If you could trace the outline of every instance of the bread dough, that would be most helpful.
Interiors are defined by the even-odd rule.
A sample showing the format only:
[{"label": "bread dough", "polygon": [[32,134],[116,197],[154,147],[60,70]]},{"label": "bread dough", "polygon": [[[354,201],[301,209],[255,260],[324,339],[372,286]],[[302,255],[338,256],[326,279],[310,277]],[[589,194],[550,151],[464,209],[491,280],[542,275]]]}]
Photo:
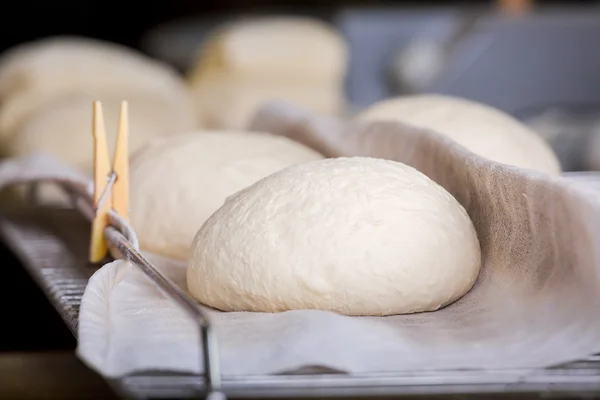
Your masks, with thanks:
[{"label": "bread dough", "polygon": [[[195,127],[195,120],[180,109],[178,105],[157,97],[133,96],[126,97],[117,94],[109,96],[100,96],[74,95],[58,99],[51,105],[41,108],[18,126],[15,134],[8,135],[2,139],[1,153],[2,157],[18,157],[43,152],[55,157],[92,178],[93,168],[92,105],[94,99],[102,101],[109,154],[113,154],[117,131],[120,106],[123,99],[129,99],[129,149],[131,154],[152,138],[176,133],[193,131]],[[68,198],[62,190],[53,185],[42,185],[38,193],[38,198],[41,202],[61,205],[68,204]],[[16,192],[18,199],[24,195],[25,191],[20,189]]]},{"label": "bread dough", "polygon": [[410,166],[387,160],[355,157],[314,161],[282,170],[233,195],[204,224],[195,237],[187,273],[187,283],[190,293],[200,302],[224,311],[276,312],[297,309],[321,309],[349,315],[378,316],[436,310],[460,298],[472,287],[480,269],[480,248],[474,227],[463,207],[442,187]]},{"label": "bread dough", "polygon": [[182,113],[179,104],[174,104],[165,99],[140,96],[124,96],[119,95],[101,96],[74,95],[58,99],[53,105],[42,108],[32,115],[19,126],[16,134],[10,135],[3,141],[3,150],[7,156],[23,156],[38,152],[49,153],[92,177],[93,163],[92,112],[94,99],[102,101],[105,128],[109,150],[112,154],[118,128],[118,119],[122,100],[128,99],[129,141],[129,148],[132,153],[154,137],[193,131],[195,127],[194,120],[186,117],[190,114]]},{"label": "bread dough", "polygon": [[0,100],[2,104],[0,111],[0,135],[12,134],[29,116],[41,108],[52,104],[56,99],[68,94],[84,94],[98,96],[120,93],[126,98],[142,92],[147,97],[160,98],[171,103],[177,103],[182,112],[188,114],[184,119],[195,119],[190,96],[183,81],[172,68],[132,50],[116,44],[91,39],[71,37],[56,37],[24,44],[8,51],[0,59]]},{"label": "bread dough", "polygon": [[150,142],[132,157],[130,168],[131,198],[131,222],[138,235],[141,248],[160,255],[184,259],[189,256],[189,248],[194,235],[210,215],[221,206],[227,197],[268,175],[288,166],[321,158],[321,154],[288,139],[260,133],[240,132],[201,132],[156,139]]},{"label": "bread dough", "polygon": [[[0,59],[0,152],[3,157],[22,156],[37,152],[47,152],[85,173],[92,174],[92,102],[99,99],[103,104],[108,144],[112,148],[116,134],[118,113],[121,101],[129,101],[130,151],[134,150],[150,138],[196,130],[196,121],[190,96],[185,84],[173,69],[132,50],[119,45],[91,39],[71,37],[54,37],[20,45],[3,54]],[[43,185],[40,195],[41,201],[63,204],[68,200],[64,193],[53,185]],[[25,191],[20,189],[16,193],[16,199],[21,199]]]},{"label": "bread dough", "polygon": [[[66,85],[81,84],[88,86],[102,87],[106,84],[113,85],[117,88],[133,85],[137,87],[153,86],[157,89],[167,81],[178,84],[179,78],[174,70],[166,64],[150,58],[137,51],[118,44],[89,38],[66,36],[58,36],[25,43],[10,49],[0,57],[0,97],[3,98],[12,92],[28,86],[43,85],[47,87],[61,88]],[[162,81],[158,85],[156,79]],[[52,80],[47,77],[58,78]]]},{"label": "bread dough", "polygon": [[196,63],[189,72],[189,80],[195,101],[199,121],[206,127],[213,129],[237,129],[246,127],[251,117],[263,103],[274,100],[286,100],[312,111],[328,114],[339,114],[344,107],[343,84],[347,59],[347,49],[341,36],[326,24],[307,18],[278,17],[268,18],[248,19],[234,22],[216,31],[201,47]]},{"label": "bread dough", "polygon": [[559,161],[549,145],[532,130],[511,116],[491,107],[461,98],[438,95],[414,95],[394,98],[377,103],[358,114],[357,118],[364,121],[387,120],[395,120],[414,126],[431,130],[449,137],[474,153],[493,161],[556,175],[560,174],[561,170]]},{"label": "bread dough", "polygon": [[192,85],[203,80],[205,74],[211,75],[215,71],[225,71],[231,76],[248,78],[281,76],[285,78],[312,81],[323,81],[340,80],[345,73],[347,60],[347,50],[343,38],[330,26],[315,19],[296,17],[265,17],[237,20],[222,27],[214,32],[200,48],[198,54],[198,59],[189,74]]}]

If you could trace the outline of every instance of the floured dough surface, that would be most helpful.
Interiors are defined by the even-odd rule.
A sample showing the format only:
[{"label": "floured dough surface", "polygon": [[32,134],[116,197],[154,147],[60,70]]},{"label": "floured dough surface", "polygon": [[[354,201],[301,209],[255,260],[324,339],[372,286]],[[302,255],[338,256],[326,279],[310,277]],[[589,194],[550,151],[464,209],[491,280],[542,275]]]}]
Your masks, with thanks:
[{"label": "floured dough surface", "polygon": [[114,94],[95,97],[78,94],[57,99],[53,105],[40,109],[19,125],[17,133],[4,138],[3,151],[9,156],[23,156],[37,152],[49,153],[90,176],[92,175],[93,160],[92,117],[92,105],[94,100],[101,100],[110,155],[112,153],[117,131],[120,106],[123,99],[128,98],[129,148],[132,153],[154,137],[194,130],[194,121],[179,108],[179,104],[170,102],[166,99],[136,95],[124,95]]},{"label": "floured dough surface", "polygon": [[[102,102],[109,154],[113,154],[121,102],[126,97],[129,101],[129,152],[133,153],[144,144],[153,138],[181,132],[188,132],[194,129],[195,122],[191,115],[182,110],[178,102],[173,103],[169,99],[142,95],[133,95],[123,96],[115,93],[96,97],[83,94],[72,95],[57,99],[50,105],[37,110],[19,125],[14,134],[2,138],[1,152],[4,157],[19,157],[37,153],[45,153],[53,156],[90,177],[93,171],[92,104],[95,99]],[[38,200],[44,203],[51,203],[59,205],[70,205],[64,191],[54,185],[43,185],[38,192]],[[25,194],[25,190],[19,190],[20,196]]]},{"label": "floured dough surface", "polygon": [[283,168],[321,158],[320,154],[302,145],[285,138],[260,133],[244,132],[209,132],[205,131],[152,140],[132,157],[130,168],[131,195],[131,222],[138,235],[141,248],[164,256],[186,259],[189,254],[189,247],[195,234],[212,213],[220,207],[228,196]]},{"label": "floured dough surface", "polygon": [[489,106],[461,98],[439,95],[414,95],[394,98],[377,103],[358,114],[357,118],[364,121],[391,120],[434,131],[447,136],[474,153],[493,161],[556,175],[560,174],[561,170],[559,161],[549,145],[531,129],[511,116]]},{"label": "floured dough surface", "polygon": [[203,79],[205,75],[217,70],[225,70],[235,77],[268,77],[272,74],[287,77],[294,77],[304,80],[312,79],[321,81],[336,80],[345,73],[347,58],[347,49],[342,37],[331,27],[324,23],[309,17],[275,17],[250,18],[234,21],[217,30],[200,49],[198,62],[190,72],[190,81],[195,82]]},{"label": "floured dough surface", "polygon": [[[103,105],[108,144],[112,148],[116,136],[119,108],[123,99],[129,102],[130,151],[134,151],[152,137],[188,132],[197,128],[190,95],[183,81],[172,68],[131,49],[112,43],[84,38],[60,36],[26,43],[9,50],[0,57],[0,154],[5,157],[17,157],[39,152],[48,153],[91,177],[93,160],[92,117],[92,102],[99,99]],[[63,191],[52,185],[43,185],[38,198],[45,203],[68,204]],[[17,201],[26,192],[18,189]]]},{"label": "floured dough surface", "polygon": [[0,135],[14,134],[20,124],[41,108],[51,106],[58,98],[76,94],[98,97],[118,93],[126,97],[142,94],[151,98],[161,98],[172,103],[177,103],[183,112],[187,113],[186,119],[195,118],[187,89],[182,80],[172,68],[130,49],[116,44],[91,39],[66,36],[49,38],[24,44],[7,51],[0,59],[0,99],[2,103],[0,110]]},{"label": "floured dough surface", "polygon": [[207,220],[195,237],[187,273],[188,290],[198,301],[224,311],[274,312],[297,309],[320,309],[351,315],[390,315],[435,310],[460,298],[472,287],[480,269],[480,248],[474,227],[463,207],[443,188],[415,169],[404,164],[386,160],[356,157],[320,160],[291,167],[275,173],[227,199],[226,203]]},{"label": "floured dough surface", "polygon": [[[157,78],[163,81],[170,77],[173,81],[177,81],[177,75],[171,68],[138,52],[118,44],[87,38],[71,36],[57,36],[25,43],[6,51],[0,58],[0,96],[4,97],[11,92],[32,85],[47,85],[51,87],[60,87],[67,81],[72,83],[81,82],[87,86],[91,84],[100,87],[104,84],[147,86]],[[45,79],[48,75],[63,78],[51,81]],[[90,76],[96,79],[90,82]]]}]

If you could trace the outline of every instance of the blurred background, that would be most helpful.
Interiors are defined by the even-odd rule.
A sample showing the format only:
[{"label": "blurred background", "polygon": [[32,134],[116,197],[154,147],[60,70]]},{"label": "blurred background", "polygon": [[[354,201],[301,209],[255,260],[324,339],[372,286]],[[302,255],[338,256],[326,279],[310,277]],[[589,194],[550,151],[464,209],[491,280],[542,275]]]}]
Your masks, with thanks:
[{"label": "blurred background", "polygon": [[[10,4],[0,36],[0,53],[30,41],[60,35],[74,35],[114,42],[137,50],[156,60],[161,60],[182,74],[187,73],[194,65],[199,47],[214,29],[238,16],[289,15],[309,16],[330,24],[345,40],[349,53],[343,84],[343,95],[350,113],[390,96],[414,93],[441,93],[469,98],[498,108],[529,124],[554,147],[566,171],[600,170],[600,141],[595,145],[595,139],[600,133],[600,1],[399,1],[301,0],[294,1],[242,0],[197,1],[181,0],[148,0],[144,2],[64,1],[49,2],[16,1]],[[0,398],[42,398],[39,394],[45,390],[46,398],[108,398],[108,389],[72,356],[75,339],[15,257],[0,243],[0,260],[6,284],[0,292]],[[37,389],[31,389],[32,381],[37,382]]]}]

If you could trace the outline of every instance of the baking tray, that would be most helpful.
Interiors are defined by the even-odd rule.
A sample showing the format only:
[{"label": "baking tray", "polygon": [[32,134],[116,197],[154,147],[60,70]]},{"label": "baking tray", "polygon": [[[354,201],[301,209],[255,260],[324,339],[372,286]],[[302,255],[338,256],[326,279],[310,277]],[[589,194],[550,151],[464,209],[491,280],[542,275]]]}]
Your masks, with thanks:
[{"label": "baking tray", "polygon": [[[548,369],[485,371],[448,371],[428,373],[407,373],[356,375],[335,374],[331,373],[262,376],[254,376],[233,379],[223,376],[223,390],[231,398],[281,398],[285,397],[310,398],[367,396],[371,398],[390,396],[438,395],[499,394],[526,394],[545,397],[593,398],[600,394],[600,354],[587,359]],[[25,214],[29,217],[11,215],[0,218],[0,237],[22,262],[28,272],[45,293],[75,336],[77,332],[79,305],[88,280],[95,271],[94,267],[77,262],[75,257],[64,257],[68,250],[48,239],[51,235],[62,234],[70,236],[65,242],[82,244],[80,251],[86,252],[86,237],[74,237],[72,224],[86,224],[85,220],[76,216],[68,210],[38,210],[37,215]],[[108,380],[109,384],[124,398],[186,398],[201,397],[205,391],[204,380],[201,376],[163,373],[132,374],[117,380]],[[573,184],[600,198],[600,173],[569,173],[564,176]],[[41,219],[50,222],[62,221],[59,232],[40,229]]]}]

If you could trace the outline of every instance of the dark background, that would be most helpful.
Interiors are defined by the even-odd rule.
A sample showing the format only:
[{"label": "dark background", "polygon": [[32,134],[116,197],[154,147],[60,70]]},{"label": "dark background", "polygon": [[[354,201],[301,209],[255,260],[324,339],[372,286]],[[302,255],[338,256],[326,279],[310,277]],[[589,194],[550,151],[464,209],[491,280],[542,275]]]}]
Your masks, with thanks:
[{"label": "dark background", "polygon": [[[60,34],[75,34],[113,41],[136,48],[142,33],[160,23],[186,16],[216,13],[259,12],[264,10],[275,11],[297,11],[320,10],[326,12],[340,6],[357,5],[407,6],[416,7],[432,6],[491,5],[494,1],[450,1],[446,0],[430,1],[409,1],[311,0],[289,0],[285,1],[263,0],[220,0],[206,1],[182,0],[108,1],[90,0],[50,1],[46,2],[38,1],[14,0],[2,14],[4,27],[0,30],[0,51],[18,43],[46,36]],[[565,0],[561,1],[537,0],[536,4],[585,4],[598,3],[598,0]]]}]

